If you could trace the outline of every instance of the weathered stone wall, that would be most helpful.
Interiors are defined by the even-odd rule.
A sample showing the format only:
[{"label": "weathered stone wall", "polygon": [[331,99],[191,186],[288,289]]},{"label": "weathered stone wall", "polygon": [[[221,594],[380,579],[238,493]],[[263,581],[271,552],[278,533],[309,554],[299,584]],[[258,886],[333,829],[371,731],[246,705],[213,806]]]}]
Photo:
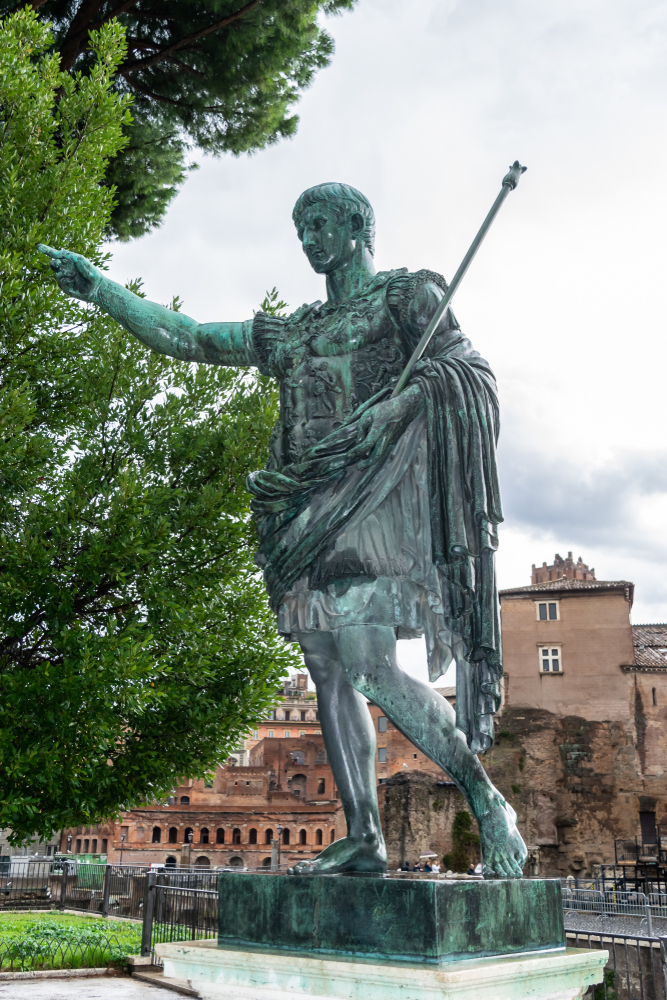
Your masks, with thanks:
[{"label": "weathered stone wall", "polygon": [[[517,811],[519,827],[527,843],[540,846],[542,874],[565,875],[590,874],[592,864],[614,862],[614,839],[633,838],[639,834],[640,800],[649,795],[656,801],[656,820],[667,830],[667,788],[663,777],[642,774],[639,751],[634,741],[634,719],[624,724],[614,721],[592,721],[572,715],[563,717],[542,710],[510,707],[504,710],[498,729],[496,746],[482,760],[490,778]],[[652,730],[653,741],[660,739],[663,754],[667,755],[667,731]]]},{"label": "weathered stone wall", "polygon": [[[480,759],[490,778],[517,812],[519,829],[529,847],[539,847],[541,875],[590,875],[593,865],[614,862],[614,840],[639,836],[639,809],[655,808],[657,822],[667,833],[667,784],[664,773],[648,773],[642,769],[650,759],[657,772],[659,760],[667,760],[667,726],[659,724],[660,705],[645,707],[646,693],[641,704],[648,714],[645,729],[639,728],[640,740],[635,738],[634,680],[629,689],[630,702],[627,722],[593,721],[571,715],[563,717],[540,709],[508,707],[497,722],[495,747]],[[452,825],[457,811],[468,807],[455,786],[444,784],[448,776],[418,771],[399,772],[386,781],[385,828],[391,867],[398,867],[404,859],[412,864],[420,854],[430,849],[441,855],[452,850]],[[662,686],[658,700],[667,702]],[[649,680],[654,687],[661,682],[654,678]]]},{"label": "weathered stone wall", "polygon": [[[405,860],[412,865],[424,852],[435,851],[440,862],[444,854],[452,850],[452,828],[456,812],[465,809],[469,811],[464,798],[443,771],[438,774],[420,771],[397,772],[388,779],[385,787],[384,818],[384,827],[389,859],[389,870],[397,869]],[[477,832],[477,825],[473,823],[473,832]]]}]

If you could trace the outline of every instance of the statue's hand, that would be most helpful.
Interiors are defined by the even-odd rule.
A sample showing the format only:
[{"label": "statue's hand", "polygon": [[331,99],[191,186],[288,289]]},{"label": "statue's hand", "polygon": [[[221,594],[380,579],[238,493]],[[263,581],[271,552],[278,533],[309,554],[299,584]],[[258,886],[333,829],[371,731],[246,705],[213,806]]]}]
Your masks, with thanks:
[{"label": "statue's hand", "polygon": [[385,400],[373,406],[363,414],[359,421],[357,438],[359,443],[346,455],[346,464],[362,459],[359,463],[359,468],[365,468],[382,458],[393,445],[422,407],[421,395],[417,387],[410,387],[395,398]]},{"label": "statue's hand", "polygon": [[38,250],[50,257],[50,264],[60,288],[70,296],[89,302],[93,301],[103,275],[94,265],[81,255],[67,250],[58,250],[42,244],[38,244]]}]

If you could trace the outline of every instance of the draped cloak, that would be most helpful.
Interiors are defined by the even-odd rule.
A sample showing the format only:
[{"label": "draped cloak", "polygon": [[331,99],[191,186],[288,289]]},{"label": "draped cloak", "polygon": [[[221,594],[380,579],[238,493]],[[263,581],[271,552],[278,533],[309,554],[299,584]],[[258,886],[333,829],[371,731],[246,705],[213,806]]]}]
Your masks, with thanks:
[{"label": "draped cloak", "polygon": [[[499,421],[496,384],[492,371],[461,332],[450,309],[444,314],[426,355],[414,369],[409,384],[418,386],[425,407],[387,454],[365,465],[347,458],[358,442],[359,420],[371,406],[386,399],[446,288],[443,278],[427,270],[410,275],[405,269],[376,275],[348,302],[331,306],[314,303],[283,319],[257,313],[248,332],[247,361],[281,382],[281,415],[272,437],[271,457],[266,469],[247,478],[259,537],[258,563],[263,569],[270,601],[280,620],[290,621],[289,607],[306,591],[317,598],[335,586],[351,607],[357,593],[369,602],[363,624],[386,623],[373,612],[373,596],[386,601],[389,591],[378,586],[384,581],[412,608],[397,613],[396,631],[399,636],[425,633],[431,680],[438,678],[455,659],[457,683],[456,720],[474,753],[493,745],[493,715],[500,705],[502,656],[494,557],[502,514],[496,464]],[[404,470],[423,477],[429,515],[416,534],[430,539],[427,568],[422,567],[416,590],[429,593],[414,612],[414,586],[408,592],[398,570],[369,564],[354,546],[336,550],[336,542],[374,511],[386,511],[387,498],[397,495]],[[339,358],[350,361],[352,375],[348,379]],[[421,473],[416,469],[418,453],[424,458]],[[301,419],[307,411],[319,419]],[[392,530],[385,546],[392,550]]]}]

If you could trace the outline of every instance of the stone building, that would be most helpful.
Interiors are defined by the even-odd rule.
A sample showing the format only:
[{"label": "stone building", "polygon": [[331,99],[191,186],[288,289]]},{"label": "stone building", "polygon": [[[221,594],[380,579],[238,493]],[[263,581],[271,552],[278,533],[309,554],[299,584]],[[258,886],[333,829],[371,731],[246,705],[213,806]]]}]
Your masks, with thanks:
[{"label": "stone building", "polygon": [[527,842],[540,848],[542,872],[561,875],[590,873],[593,864],[614,862],[614,840],[655,835],[660,824],[667,835],[667,787],[664,779],[667,750],[667,624],[632,626],[630,619],[634,586],[626,581],[596,581],[594,571],[568,554],[568,561],[556,556],[554,564],[532,571],[533,584],[500,592],[505,669],[503,702],[496,746],[483,760],[490,777],[517,810],[520,828]]},{"label": "stone building", "polygon": [[321,730],[316,695],[308,689],[308,673],[299,673],[289,677],[282,688],[276,708],[271,711],[268,718],[260,721],[257,726],[241,743],[237,752],[233,753],[232,762],[243,766],[248,764],[251,752],[256,744],[263,739],[302,737],[306,736],[321,735]]},{"label": "stone building", "polygon": [[75,854],[104,850],[112,864],[122,862],[129,864],[191,864],[202,867],[227,866],[262,867],[271,863],[271,844],[281,826],[281,861],[293,862],[315,856],[325,845],[340,835],[340,806],[321,736],[285,739],[264,739],[255,744],[249,766],[227,764],[218,768],[212,781],[187,781],[177,789],[167,803],[155,803],[123,813],[119,823],[100,824],[94,828],[65,831],[63,847]]}]

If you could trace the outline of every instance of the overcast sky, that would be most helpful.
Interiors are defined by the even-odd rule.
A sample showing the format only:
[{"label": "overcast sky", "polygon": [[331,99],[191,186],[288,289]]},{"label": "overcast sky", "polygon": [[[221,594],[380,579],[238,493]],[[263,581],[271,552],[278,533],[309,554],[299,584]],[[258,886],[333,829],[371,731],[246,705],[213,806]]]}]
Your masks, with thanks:
[{"label": "overcast sky", "polygon": [[530,169],[509,198],[455,300],[455,311],[464,330],[497,373],[501,402],[500,470],[505,509],[498,565],[501,588],[529,583],[530,566],[571,550],[595,568],[598,579],[635,582],[634,622],[667,622],[667,510],[665,232],[667,201],[667,2],[640,0],[361,0],[353,12],[325,21],[336,42],[335,57],[300,101],[298,136],[251,157],[212,159],[196,156],[201,169],[191,174],[160,230],[128,245],[114,245],[111,275],[121,282],[141,275],[147,295],[163,303],[180,294],[186,312],[202,321],[246,319],[274,284],[292,308],[325,296],[323,281],[310,271],[291,222],[292,205],[304,187],[331,180],[349,182],[366,193],[377,213],[377,269],[426,267],[451,277],[497,193],[508,166],[516,157]]}]

